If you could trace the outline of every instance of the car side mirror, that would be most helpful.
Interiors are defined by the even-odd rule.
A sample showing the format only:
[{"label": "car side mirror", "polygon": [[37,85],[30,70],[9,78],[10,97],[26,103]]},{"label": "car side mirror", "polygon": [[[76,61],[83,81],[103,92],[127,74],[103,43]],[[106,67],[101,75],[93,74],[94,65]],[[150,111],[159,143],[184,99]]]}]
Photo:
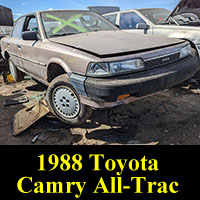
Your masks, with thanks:
[{"label": "car side mirror", "polygon": [[136,25],[136,29],[142,29],[146,30],[150,28],[150,26],[148,24],[144,23],[139,23]]},{"label": "car side mirror", "polygon": [[117,24],[115,24],[116,27],[120,29],[120,26]]},{"label": "car side mirror", "polygon": [[23,32],[22,35],[22,39],[25,40],[35,41],[38,40],[38,32],[34,31],[25,31],[27,32]]}]

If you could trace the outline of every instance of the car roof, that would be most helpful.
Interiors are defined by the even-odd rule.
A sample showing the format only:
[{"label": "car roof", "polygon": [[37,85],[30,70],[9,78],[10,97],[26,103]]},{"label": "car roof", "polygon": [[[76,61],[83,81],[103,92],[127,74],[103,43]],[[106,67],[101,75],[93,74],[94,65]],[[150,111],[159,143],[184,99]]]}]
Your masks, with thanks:
[{"label": "car roof", "polygon": [[166,9],[164,8],[141,8],[137,9],[131,9],[119,11],[105,14],[103,16],[109,15],[113,14],[124,13],[132,11],[136,11],[145,10],[153,10]]},{"label": "car roof", "polygon": [[24,15],[23,16],[31,15],[36,14],[48,12],[61,12],[65,11],[70,12],[70,11],[77,12],[91,12],[93,11],[85,10],[76,10],[70,9],[72,10],[64,9],[59,9],[55,10],[44,10],[32,12]]},{"label": "car roof", "polygon": [[103,16],[114,14],[122,13],[125,12],[134,11],[138,9],[129,9],[131,10],[126,10],[114,12],[104,14]]}]

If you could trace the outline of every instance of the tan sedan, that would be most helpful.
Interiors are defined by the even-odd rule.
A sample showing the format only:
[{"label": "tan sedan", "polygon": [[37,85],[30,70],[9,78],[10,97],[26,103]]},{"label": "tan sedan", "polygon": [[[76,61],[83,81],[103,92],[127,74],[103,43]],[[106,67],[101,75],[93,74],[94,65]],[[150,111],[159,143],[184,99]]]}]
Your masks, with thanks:
[{"label": "tan sedan", "polygon": [[45,11],[32,13],[19,18],[16,23],[10,36],[3,38],[1,42],[2,48],[2,55],[8,64],[11,73],[16,81],[22,80],[25,73],[30,75],[34,78],[48,86],[46,99],[51,110],[59,119],[68,124],[79,124],[86,120],[91,114],[92,108],[101,108],[112,107],[131,102],[139,98],[173,86],[191,77],[196,73],[200,66],[199,59],[195,56],[194,51],[191,47],[189,42],[183,40],[144,36],[120,31],[117,27],[96,13],[85,10],[56,10],[54,11]]}]

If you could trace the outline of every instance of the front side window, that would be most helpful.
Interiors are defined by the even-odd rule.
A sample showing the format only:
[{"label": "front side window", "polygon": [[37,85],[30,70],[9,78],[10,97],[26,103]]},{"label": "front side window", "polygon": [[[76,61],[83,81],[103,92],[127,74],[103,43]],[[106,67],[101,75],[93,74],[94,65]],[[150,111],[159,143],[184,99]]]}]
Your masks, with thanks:
[{"label": "front side window", "polygon": [[16,23],[12,33],[12,37],[19,38],[23,37],[22,36],[23,25],[24,26],[25,17],[23,17],[19,19],[18,20]]},{"label": "front side window", "polygon": [[50,12],[45,12],[41,13],[43,25],[44,25],[44,28],[47,38],[56,37],[73,34],[92,32],[96,31],[109,30],[118,30],[118,28],[116,27],[101,16],[95,13],[88,11],[48,11]]},{"label": "front side window", "polygon": [[139,23],[146,23],[143,19],[134,12],[129,12],[125,13],[121,13],[120,18],[120,29],[136,29],[136,25]]},{"label": "front side window", "polygon": [[26,26],[24,31],[36,31],[37,32],[38,31],[38,27],[36,17],[34,16],[30,17],[29,16],[28,21],[27,26]]},{"label": "front side window", "polygon": [[117,14],[112,14],[114,15],[108,15],[104,16],[105,18],[111,22],[111,23],[116,24],[116,22]]}]

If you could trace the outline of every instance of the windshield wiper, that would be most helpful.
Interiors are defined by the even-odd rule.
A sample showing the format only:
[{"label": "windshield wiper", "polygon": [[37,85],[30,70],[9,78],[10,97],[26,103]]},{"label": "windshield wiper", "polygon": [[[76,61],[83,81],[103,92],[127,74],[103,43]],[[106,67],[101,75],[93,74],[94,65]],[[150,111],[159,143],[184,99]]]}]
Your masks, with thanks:
[{"label": "windshield wiper", "polygon": [[48,36],[51,38],[52,37],[59,37],[71,35],[77,34],[79,33],[75,33],[71,32],[73,33],[69,33],[57,34],[52,35]]}]

